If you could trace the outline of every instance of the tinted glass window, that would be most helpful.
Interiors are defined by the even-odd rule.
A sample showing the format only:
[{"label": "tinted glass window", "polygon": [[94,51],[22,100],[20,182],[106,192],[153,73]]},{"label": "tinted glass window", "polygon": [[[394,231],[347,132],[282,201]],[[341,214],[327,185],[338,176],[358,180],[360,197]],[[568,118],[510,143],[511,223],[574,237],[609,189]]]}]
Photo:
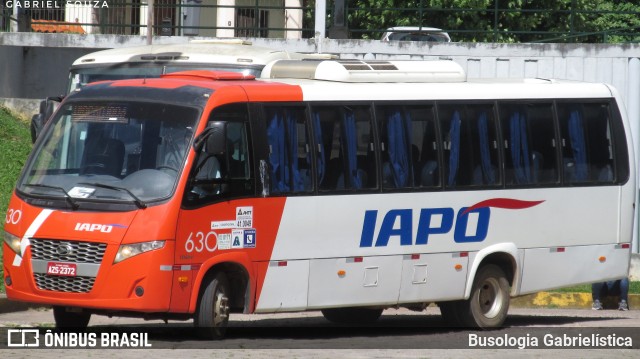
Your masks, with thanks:
[{"label": "tinted glass window", "polygon": [[499,156],[498,142],[493,107],[490,105],[443,105],[438,107],[441,133],[443,141],[445,172],[445,183],[447,187],[496,185],[500,183],[500,174],[498,162]]},{"label": "tinted glass window", "polygon": [[317,106],[312,109],[312,123],[316,143],[318,147],[316,175],[320,190],[343,190],[350,189],[357,190],[377,187],[376,174],[377,173],[375,155],[373,147],[373,139],[371,111],[369,106]]},{"label": "tinted glass window", "polygon": [[382,174],[382,182],[383,188],[388,189],[418,187],[431,187],[440,185],[438,165],[437,136],[435,128],[435,121],[432,106],[398,106],[387,105],[378,107],[377,117],[379,126]]},{"label": "tinted glass window", "polygon": [[304,192],[312,190],[311,166],[312,162],[310,150],[311,145],[309,134],[305,120],[305,110],[301,107],[266,107],[265,111],[267,132],[267,138],[269,149],[270,179],[272,193]]},{"label": "tinted glass window", "polygon": [[598,182],[613,182],[614,178],[612,141],[609,123],[609,109],[607,104],[592,104],[558,103],[558,114],[562,144],[563,172],[565,183]]},{"label": "tinted glass window", "polygon": [[216,126],[224,130],[224,135],[216,140],[224,142],[214,151],[208,147],[209,141],[202,146],[198,153],[191,173],[190,186],[187,190],[186,202],[196,205],[210,203],[224,198],[248,196],[254,194],[254,182],[252,176],[252,165],[251,158],[248,115],[246,105],[237,105],[233,104],[217,108],[211,113],[207,126],[212,127]]},{"label": "tinted glass window", "polygon": [[501,103],[500,108],[500,113],[503,141],[504,141],[505,179],[507,185],[548,184],[558,182],[558,171],[556,150],[555,127],[552,104],[533,104]]}]

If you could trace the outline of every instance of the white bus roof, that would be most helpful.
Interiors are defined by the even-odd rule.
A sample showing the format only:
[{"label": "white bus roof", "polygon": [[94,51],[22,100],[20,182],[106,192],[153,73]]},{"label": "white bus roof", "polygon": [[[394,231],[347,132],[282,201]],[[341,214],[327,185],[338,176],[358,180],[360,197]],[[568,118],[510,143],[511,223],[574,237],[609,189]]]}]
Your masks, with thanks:
[{"label": "white bus roof", "polygon": [[72,67],[85,65],[115,63],[147,63],[162,62],[185,63],[214,63],[256,65],[264,65],[274,60],[322,56],[316,55],[291,54],[286,51],[254,46],[247,42],[211,41],[199,41],[189,43],[149,45],[111,49],[94,52],[81,57],[74,61]]},{"label": "white bus roof", "polygon": [[574,83],[524,79],[520,81],[493,82],[495,83],[473,81],[458,83],[386,83],[382,84],[362,83],[339,83],[323,81],[292,79],[268,80],[301,86],[304,101],[387,101],[458,100],[481,100],[550,99],[587,98],[598,99],[615,97],[610,88],[606,84],[586,83]]},{"label": "white bus roof", "polygon": [[611,88],[605,84],[574,81],[536,78],[475,79],[467,80],[463,68],[455,62],[446,60],[420,61],[410,60],[388,61],[332,60],[279,60],[266,65],[262,72],[261,80],[298,85],[302,88],[305,100],[324,101],[347,100],[372,100],[477,99],[515,99],[528,98],[532,99],[559,98],[607,98],[616,97]]}]

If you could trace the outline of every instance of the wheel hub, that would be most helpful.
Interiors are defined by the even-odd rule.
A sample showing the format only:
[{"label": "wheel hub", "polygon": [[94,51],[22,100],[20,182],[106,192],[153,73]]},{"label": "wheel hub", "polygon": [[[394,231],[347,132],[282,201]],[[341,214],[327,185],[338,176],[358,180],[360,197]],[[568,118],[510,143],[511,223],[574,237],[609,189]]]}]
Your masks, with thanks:
[{"label": "wheel hub", "polygon": [[228,297],[224,293],[220,292],[216,294],[216,298],[215,302],[216,304],[214,308],[214,321],[215,327],[222,323],[228,320],[229,316],[230,309],[228,305]]}]

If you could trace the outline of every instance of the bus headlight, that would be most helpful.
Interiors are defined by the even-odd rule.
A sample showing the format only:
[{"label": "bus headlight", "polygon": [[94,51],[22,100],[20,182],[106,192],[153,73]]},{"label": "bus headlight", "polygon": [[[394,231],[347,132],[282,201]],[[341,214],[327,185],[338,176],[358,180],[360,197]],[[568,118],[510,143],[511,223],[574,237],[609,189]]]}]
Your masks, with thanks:
[{"label": "bus headlight", "polygon": [[114,264],[143,253],[154,250],[163,248],[165,244],[165,240],[157,240],[153,241],[145,242],[130,244],[124,244],[120,246],[114,261]]},{"label": "bus headlight", "polygon": [[9,233],[5,231],[3,235],[4,239],[4,241],[17,255],[22,256],[20,242],[21,244],[21,240],[20,238]]}]

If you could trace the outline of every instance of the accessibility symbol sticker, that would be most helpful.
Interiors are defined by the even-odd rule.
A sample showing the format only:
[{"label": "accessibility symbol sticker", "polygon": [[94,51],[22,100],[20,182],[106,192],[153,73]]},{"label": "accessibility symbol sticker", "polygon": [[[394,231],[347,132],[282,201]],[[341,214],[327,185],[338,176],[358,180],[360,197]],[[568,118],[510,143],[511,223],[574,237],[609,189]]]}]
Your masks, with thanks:
[{"label": "accessibility symbol sticker", "polygon": [[243,248],[243,244],[244,230],[233,230],[231,234],[232,238],[232,248]]}]

